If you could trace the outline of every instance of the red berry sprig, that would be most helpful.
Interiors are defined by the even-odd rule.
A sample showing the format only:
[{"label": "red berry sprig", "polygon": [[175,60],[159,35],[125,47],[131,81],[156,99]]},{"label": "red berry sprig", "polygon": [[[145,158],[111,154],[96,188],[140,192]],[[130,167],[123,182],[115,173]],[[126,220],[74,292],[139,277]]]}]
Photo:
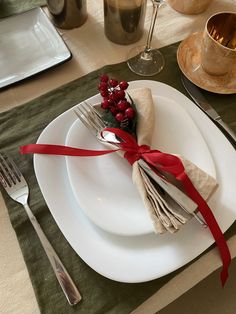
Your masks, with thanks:
[{"label": "red berry sprig", "polygon": [[130,102],[126,99],[126,91],[129,85],[126,81],[121,81],[119,82],[115,79],[110,79],[106,74],[100,75],[100,82],[98,86],[99,92],[103,99],[101,103],[101,108],[109,112],[114,116],[116,120],[120,125],[124,126],[125,120],[128,125],[135,116],[135,111],[132,107]]}]

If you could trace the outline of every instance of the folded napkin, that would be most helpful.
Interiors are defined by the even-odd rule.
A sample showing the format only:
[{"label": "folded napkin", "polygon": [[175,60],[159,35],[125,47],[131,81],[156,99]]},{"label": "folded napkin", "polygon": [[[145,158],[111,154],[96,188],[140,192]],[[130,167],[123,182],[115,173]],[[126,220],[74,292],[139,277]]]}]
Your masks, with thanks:
[{"label": "folded napkin", "polygon": [[[132,176],[133,182],[136,186],[139,192],[143,202],[153,223],[154,229],[156,233],[163,233],[167,231],[173,233],[179,230],[181,226],[187,222],[193,216],[188,214],[167,195],[153,183],[145,172],[136,161],[133,165]],[[141,89],[130,90],[129,93],[134,102],[135,103],[138,115],[136,131],[138,145],[151,145],[155,121],[155,110],[150,89],[146,88],[139,88]],[[181,160],[184,166],[186,173],[192,182],[194,186],[205,200],[208,200],[216,188],[217,184],[216,180],[198,167],[190,161],[181,156],[178,156]],[[153,149],[158,149],[158,147],[153,147]]]}]

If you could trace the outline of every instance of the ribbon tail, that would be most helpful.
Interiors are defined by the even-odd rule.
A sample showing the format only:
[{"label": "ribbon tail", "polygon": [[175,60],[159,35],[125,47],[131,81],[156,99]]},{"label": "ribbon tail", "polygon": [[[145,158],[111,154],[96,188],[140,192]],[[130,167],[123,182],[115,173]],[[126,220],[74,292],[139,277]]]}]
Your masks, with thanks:
[{"label": "ribbon tail", "polygon": [[121,138],[125,142],[120,144],[120,148],[111,150],[89,150],[58,145],[42,144],[30,144],[25,146],[21,146],[20,149],[21,154],[27,154],[32,153],[57,155],[76,156],[101,156],[121,150],[127,152],[123,155],[129,162],[132,165],[134,161],[142,158],[155,169],[165,171],[171,174],[183,184],[184,189],[189,197],[198,204],[198,207],[200,212],[204,218],[214,238],[220,254],[223,265],[221,276],[222,287],[224,286],[228,277],[228,270],[231,260],[230,252],[223,234],[210,208],[194,186],[184,170],[184,167],[180,159],[176,156],[170,154],[166,154],[156,150],[150,150],[149,146],[143,145],[139,146],[133,137],[120,129],[108,128],[107,131],[112,132]]},{"label": "ribbon tail", "polygon": [[228,269],[230,265],[231,261],[231,255],[227,243],[221,230],[211,210],[206,202],[195,188],[190,180],[185,173],[180,179],[184,186],[185,190],[190,198],[198,204],[198,208],[200,212],[204,218],[214,238],[218,248],[221,258],[223,265],[222,270],[220,275],[221,279],[222,286],[224,287],[228,277]]},{"label": "ribbon tail", "polygon": [[108,150],[90,150],[77,148],[66,146],[59,145],[43,144],[28,144],[30,145],[21,146],[20,149],[20,153],[23,154],[33,154],[31,153],[42,154],[58,155],[69,156],[82,156],[80,157],[87,156],[100,156],[108,154],[115,152],[120,149]]}]

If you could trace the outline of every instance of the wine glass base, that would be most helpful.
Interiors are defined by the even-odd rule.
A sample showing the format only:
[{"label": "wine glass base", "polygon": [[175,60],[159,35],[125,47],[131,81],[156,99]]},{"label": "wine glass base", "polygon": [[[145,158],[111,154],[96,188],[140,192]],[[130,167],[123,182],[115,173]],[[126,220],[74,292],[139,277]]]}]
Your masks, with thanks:
[{"label": "wine glass base", "polygon": [[145,52],[145,46],[141,46],[139,47],[135,47],[131,49],[128,55],[128,59],[127,63],[131,71],[141,76],[152,76],[159,73],[164,67],[165,63],[164,58],[160,51],[157,49],[151,49],[147,52]]}]

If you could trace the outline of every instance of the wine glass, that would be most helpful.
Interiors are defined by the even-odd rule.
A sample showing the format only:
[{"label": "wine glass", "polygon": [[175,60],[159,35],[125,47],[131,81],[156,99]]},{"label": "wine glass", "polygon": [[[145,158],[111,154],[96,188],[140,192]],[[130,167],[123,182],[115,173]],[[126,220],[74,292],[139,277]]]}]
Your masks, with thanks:
[{"label": "wine glass", "polygon": [[142,76],[152,76],[160,72],[163,68],[165,63],[164,58],[160,51],[157,49],[152,49],[151,44],[153,33],[154,28],[159,8],[164,1],[165,0],[151,0],[153,4],[153,10],[151,19],[151,23],[148,34],[146,46],[135,47],[131,49],[128,55],[128,59],[127,63],[130,69],[135,73]]}]

